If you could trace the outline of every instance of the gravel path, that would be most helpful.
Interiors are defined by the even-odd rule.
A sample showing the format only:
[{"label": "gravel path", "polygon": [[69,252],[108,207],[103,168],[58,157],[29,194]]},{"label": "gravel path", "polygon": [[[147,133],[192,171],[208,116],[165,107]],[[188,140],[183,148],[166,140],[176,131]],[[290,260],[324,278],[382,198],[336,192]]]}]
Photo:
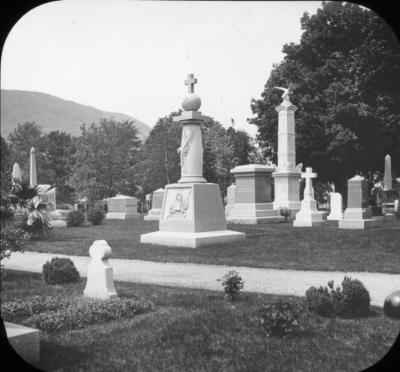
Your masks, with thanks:
[{"label": "gravel path", "polygon": [[[217,279],[224,275],[228,270],[237,270],[245,282],[244,291],[277,294],[304,296],[307,289],[312,286],[326,285],[329,280],[335,280],[335,285],[339,285],[345,275],[361,280],[369,291],[371,296],[371,304],[382,307],[386,296],[396,290],[400,290],[400,274],[395,274],[360,272],[340,272],[306,271],[269,269],[216,265],[190,264],[184,263],[165,263],[139,260],[117,259],[109,259],[114,271],[114,279],[120,281],[205,289],[214,290],[221,290],[221,286]],[[34,272],[42,272],[42,265],[53,257],[68,257],[72,259],[81,275],[86,276],[88,265],[90,261],[90,257],[30,252],[20,253],[16,252],[11,255],[10,259],[4,259],[2,263],[6,269],[10,269]]]}]

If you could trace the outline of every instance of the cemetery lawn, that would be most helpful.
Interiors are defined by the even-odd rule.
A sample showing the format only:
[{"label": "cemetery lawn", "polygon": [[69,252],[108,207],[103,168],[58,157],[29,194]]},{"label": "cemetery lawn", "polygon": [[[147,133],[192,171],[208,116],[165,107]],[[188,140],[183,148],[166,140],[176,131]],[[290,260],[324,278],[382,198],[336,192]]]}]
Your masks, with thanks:
[{"label": "cemetery lawn", "polygon": [[[225,300],[222,293],[202,290],[175,288],[116,282],[116,289],[121,297],[141,296],[154,302],[155,311],[127,319],[121,319],[91,326],[77,330],[64,331],[51,334],[41,332],[41,369],[48,371],[180,371],[325,371],[329,370],[346,371],[363,370],[379,361],[391,348],[399,332],[400,321],[386,317],[381,308],[374,308],[368,317],[357,319],[324,318],[306,311],[304,299],[293,297],[304,309],[300,322],[304,329],[285,337],[266,337],[261,330],[258,312],[261,306],[281,296],[242,293],[238,301],[231,303]],[[53,296],[57,295],[72,298],[82,295],[85,284],[85,279],[78,283],[54,286],[50,286],[43,281],[41,274],[6,270],[6,277],[2,280],[1,297],[2,303],[37,295]]]},{"label": "cemetery lawn", "polygon": [[96,226],[75,227],[53,230],[48,238],[30,241],[25,249],[29,251],[88,256],[88,250],[94,240],[106,239],[112,249],[112,257],[162,262],[192,263],[301,270],[344,271],[363,271],[389,273],[400,273],[400,223],[391,227],[383,227],[366,230],[340,230],[332,226],[327,226],[308,228],[294,228],[291,223],[271,223],[254,226],[239,224],[228,224],[229,229],[246,233],[246,240],[237,242],[193,249],[150,245],[140,243],[140,234],[158,230],[158,222],[143,221],[143,216],[136,220],[124,221],[104,220],[102,225]]}]

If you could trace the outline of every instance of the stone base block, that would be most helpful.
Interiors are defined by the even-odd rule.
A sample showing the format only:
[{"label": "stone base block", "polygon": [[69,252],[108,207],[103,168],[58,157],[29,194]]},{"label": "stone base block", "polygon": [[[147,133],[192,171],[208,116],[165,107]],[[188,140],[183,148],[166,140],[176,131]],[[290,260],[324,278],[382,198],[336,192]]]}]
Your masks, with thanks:
[{"label": "stone base block", "polygon": [[284,217],[279,215],[278,211],[273,209],[273,203],[235,203],[230,210],[226,220],[231,223],[255,224],[267,222],[277,222],[284,221]]},{"label": "stone base block", "polygon": [[293,226],[296,227],[307,227],[320,226],[325,223],[325,220],[314,220],[316,221],[308,220],[297,220],[297,219],[293,221]]},{"label": "stone base block", "polygon": [[238,232],[227,230],[217,230],[219,231],[195,232],[180,232],[158,231],[141,235],[140,239],[141,243],[145,243],[175,247],[194,248],[210,245],[237,241],[245,239],[245,233]]},{"label": "stone base block", "polygon": [[39,363],[40,359],[40,331],[36,329],[9,322],[4,322],[5,327],[8,340],[10,344],[17,353],[27,362],[34,365]]},{"label": "stone base block", "polygon": [[327,225],[332,227],[336,227],[336,229],[339,225],[339,221],[341,220],[335,219],[337,220],[331,219],[327,219],[326,222]]},{"label": "stone base block", "polygon": [[386,218],[382,216],[378,216],[370,219],[358,219],[360,220],[352,219],[345,219],[339,221],[339,229],[365,229],[377,227],[388,226],[394,225],[395,223],[399,223],[395,219],[391,218]]},{"label": "stone base block", "polygon": [[130,213],[114,212],[110,212],[106,214],[106,219],[116,219],[121,220],[130,219],[134,219],[139,217],[139,214],[137,213]]},{"label": "stone base block", "polygon": [[144,215],[144,220],[147,221],[158,221],[160,218],[161,213],[161,209],[160,209],[156,211],[154,210],[150,210],[148,214],[145,217]]},{"label": "stone base block", "polygon": [[54,220],[50,221],[50,224],[51,228],[66,228],[67,226],[66,221],[62,220]]}]

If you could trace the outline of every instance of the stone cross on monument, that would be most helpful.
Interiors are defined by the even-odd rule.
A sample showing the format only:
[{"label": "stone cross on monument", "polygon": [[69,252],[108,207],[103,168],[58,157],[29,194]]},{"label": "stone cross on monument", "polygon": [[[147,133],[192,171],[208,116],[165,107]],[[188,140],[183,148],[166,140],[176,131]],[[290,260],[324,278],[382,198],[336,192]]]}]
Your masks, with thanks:
[{"label": "stone cross on monument", "polygon": [[308,167],[307,167],[305,172],[301,174],[301,178],[304,178],[306,182],[305,188],[304,191],[304,199],[309,200],[314,200],[314,189],[313,189],[311,180],[317,177],[317,174],[312,172],[312,168]]},{"label": "stone cross on monument", "polygon": [[188,74],[187,80],[184,81],[184,84],[188,86],[188,93],[194,93],[194,86],[197,82],[197,80],[198,79],[194,78],[194,74]]},{"label": "stone cross on monument", "polygon": [[323,224],[323,213],[317,210],[317,204],[314,198],[314,191],[312,185],[312,179],[317,177],[317,174],[312,172],[312,167],[307,167],[305,172],[301,174],[301,178],[303,178],[306,180],[306,184],[304,192],[304,197],[301,203],[301,207],[300,211],[296,214],[296,218],[293,222],[293,227],[304,227],[317,226]]}]

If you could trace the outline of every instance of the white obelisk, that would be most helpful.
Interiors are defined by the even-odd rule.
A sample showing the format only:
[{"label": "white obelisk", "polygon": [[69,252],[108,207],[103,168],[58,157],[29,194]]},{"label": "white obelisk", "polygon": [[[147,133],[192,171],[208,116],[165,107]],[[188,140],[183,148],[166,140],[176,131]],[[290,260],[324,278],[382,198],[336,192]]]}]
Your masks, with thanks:
[{"label": "white obelisk", "polygon": [[30,186],[33,187],[37,186],[37,180],[36,161],[35,149],[33,146],[30,151]]}]

